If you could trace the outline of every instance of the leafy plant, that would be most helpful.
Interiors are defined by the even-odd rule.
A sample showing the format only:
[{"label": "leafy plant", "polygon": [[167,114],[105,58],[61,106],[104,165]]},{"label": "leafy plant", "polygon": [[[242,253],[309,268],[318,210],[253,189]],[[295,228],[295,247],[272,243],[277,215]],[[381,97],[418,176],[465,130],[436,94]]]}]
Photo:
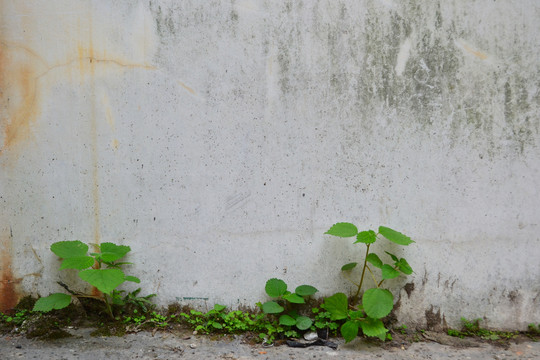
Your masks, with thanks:
[{"label": "leafy plant", "polygon": [[500,340],[501,338],[510,339],[515,337],[519,333],[515,332],[510,332],[491,330],[485,329],[480,326],[482,319],[478,318],[473,320],[469,320],[463,317],[461,318],[462,324],[462,330],[448,329],[447,331],[448,335],[461,338],[473,336],[478,336],[485,340]]},{"label": "leafy plant", "polygon": [[540,334],[540,324],[536,325],[534,323],[530,323],[529,325],[528,323],[528,331],[533,334]]},{"label": "leafy plant", "polygon": [[311,327],[311,331],[316,331],[319,329],[327,329],[333,333],[339,328],[339,323],[331,320],[332,314],[325,310],[324,304],[321,304],[321,306],[312,308],[312,312],[314,315],[313,324]]},{"label": "leafy plant", "polygon": [[[413,270],[406,260],[386,251],[385,252],[392,260],[394,264],[385,264],[377,254],[370,252],[370,246],[382,237],[396,244],[405,246],[414,243],[408,236],[387,227],[380,226],[377,233],[372,230],[363,231],[359,232],[354,224],[342,222],[334,224],[326,233],[335,236],[345,238],[352,237],[356,239],[355,244],[359,243],[367,245],[360,278],[358,282],[352,280],[348,274],[359,264],[354,262],[343,265],[341,269],[347,279],[353,283],[357,288],[350,305],[347,296],[343,293],[337,293],[326,299],[324,304],[326,309],[331,315],[331,320],[345,320],[340,330],[347,343],[356,337],[360,329],[367,336],[374,336],[384,340],[388,331],[381,320],[392,311],[394,304],[393,294],[388,290],[380,288],[385,280],[395,278],[403,274],[408,275],[412,274]],[[374,287],[365,290],[362,295],[361,303],[358,302],[363,287],[367,269],[374,283]],[[375,268],[380,269],[381,280],[378,281],[374,273]]]},{"label": "leafy plant", "polygon": [[10,315],[4,314],[0,312],[0,322],[16,326],[21,325],[24,321],[28,319],[30,315],[30,311],[23,309],[22,310],[18,310],[12,315]]},{"label": "leafy plant", "polygon": [[309,317],[299,315],[296,311],[291,309],[291,304],[305,304],[305,298],[314,294],[318,291],[315,287],[308,285],[303,285],[296,287],[294,294],[287,290],[287,284],[281,279],[272,278],[266,282],[265,291],[271,298],[277,298],[276,300],[268,301],[261,305],[261,308],[265,314],[282,314],[279,318],[279,325],[291,327],[294,326],[300,330],[307,330],[312,326],[313,322]]},{"label": "leafy plant", "polygon": [[[150,300],[151,298],[156,296],[156,294],[150,294],[142,297],[137,295],[141,292],[141,287],[131,292],[127,292],[124,290],[113,290],[112,295],[111,293],[112,303],[115,305],[121,306],[123,308],[132,308],[135,312],[139,310],[145,313],[154,308],[154,304]],[[126,295],[122,296],[125,292]]]},{"label": "leafy plant", "polygon": [[[114,290],[126,281],[141,283],[137,277],[126,275],[121,269],[122,265],[132,264],[128,262],[117,262],[122,258],[131,250],[129,246],[122,245],[118,245],[108,242],[95,246],[100,251],[88,254],[88,246],[80,241],[62,241],[51,244],[51,251],[59,257],[63,259],[59,270],[68,269],[73,269],[78,270],[78,277],[101,291],[103,295],[102,299],[106,305],[107,311],[111,318],[114,318],[111,305],[115,301],[119,302],[119,292]],[[33,310],[36,311],[46,312],[56,309],[61,309],[67,307],[71,301],[72,296],[81,297],[97,297],[73,292],[71,294],[57,293],[38,299],[35,304]]]},{"label": "leafy plant", "polygon": [[180,318],[191,326],[195,331],[207,334],[213,332],[237,333],[249,331],[264,331],[268,322],[264,318],[264,314],[252,314],[238,310],[227,312],[225,305],[215,304],[213,309],[205,313],[191,309],[188,313],[184,312],[179,314]]}]

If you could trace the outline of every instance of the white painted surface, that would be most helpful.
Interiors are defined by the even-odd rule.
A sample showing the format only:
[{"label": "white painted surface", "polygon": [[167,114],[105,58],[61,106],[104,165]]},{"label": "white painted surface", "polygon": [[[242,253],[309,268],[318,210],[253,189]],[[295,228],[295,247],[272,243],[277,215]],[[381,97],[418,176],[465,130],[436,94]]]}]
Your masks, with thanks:
[{"label": "white painted surface", "polygon": [[[11,256],[11,270],[18,292],[44,295],[57,289],[57,261],[47,248],[57,240],[111,241],[132,246],[133,273],[143,279],[144,292],[157,292],[160,304],[196,297],[229,305],[248,304],[264,299],[264,281],[279,276],[292,285],[313,284],[325,295],[349,289],[338,271],[343,263],[361,258],[363,251],[347,241],[322,235],[336,221],[350,221],[365,229],[384,224],[410,235],[417,243],[402,252],[416,271],[412,279],[397,279],[391,286],[396,297],[400,296],[399,321],[425,324],[425,311],[439,312],[448,324],[456,325],[461,317],[485,317],[488,326],[514,328],[540,321],[540,239],[538,235],[540,168],[539,108],[540,8],[537,2],[448,1],[414,5],[392,1],[240,2],[166,1],[57,1],[39,2],[3,0],[1,4],[2,124],[0,163],[1,245]],[[401,288],[407,281],[416,284],[409,298]],[[1,271],[9,272],[4,258]]]}]

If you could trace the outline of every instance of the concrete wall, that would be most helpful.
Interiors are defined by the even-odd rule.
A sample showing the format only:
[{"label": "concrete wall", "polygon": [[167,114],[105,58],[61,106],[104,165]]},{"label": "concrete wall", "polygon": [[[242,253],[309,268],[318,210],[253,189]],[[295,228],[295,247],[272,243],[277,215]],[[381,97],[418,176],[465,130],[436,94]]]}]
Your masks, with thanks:
[{"label": "concrete wall", "polygon": [[485,317],[487,326],[524,329],[529,322],[540,322],[540,160],[540,1],[395,1],[389,0],[267,1],[245,0],[218,1],[2,0],[0,4],[0,86],[1,90],[0,185],[1,308],[12,307],[19,296],[60,291],[56,279],[74,279],[72,274],[58,273],[58,261],[48,249],[53,241],[118,242],[132,247],[130,272],[143,280],[143,293],[157,293],[160,305],[179,301],[201,306],[219,303],[234,306],[264,300],[264,282],[278,276],[294,286],[306,283],[319,287],[322,296],[350,289],[338,270],[343,263],[362,258],[363,249],[346,240],[322,235],[336,221],[350,221],[365,229],[386,225],[410,235],[417,243],[403,250],[388,246],[409,260],[415,275],[389,283],[399,303],[398,322],[434,327],[459,324],[459,317]]}]

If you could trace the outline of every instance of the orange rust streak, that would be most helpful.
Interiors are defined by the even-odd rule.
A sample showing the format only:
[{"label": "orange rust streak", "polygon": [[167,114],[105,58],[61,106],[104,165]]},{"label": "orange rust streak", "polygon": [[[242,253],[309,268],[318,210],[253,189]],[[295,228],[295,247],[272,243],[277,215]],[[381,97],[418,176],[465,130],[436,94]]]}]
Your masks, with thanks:
[{"label": "orange rust streak", "polygon": [[5,229],[1,235],[0,233],[0,245],[2,249],[2,254],[0,260],[1,267],[0,270],[0,311],[5,312],[14,308],[18,301],[19,297],[16,291],[15,286],[16,283],[20,282],[20,279],[15,279],[12,272],[12,237],[10,229]]},{"label": "orange rust streak", "polygon": [[191,88],[183,83],[179,81],[178,80],[179,85],[180,85],[189,92],[193,95],[195,95],[195,91]]},{"label": "orange rust streak", "polygon": [[485,53],[478,51],[474,50],[468,46],[466,45],[464,45],[465,50],[482,60],[488,59],[486,58],[488,57]]},{"label": "orange rust streak", "polygon": [[3,128],[4,136],[4,147],[11,147],[21,140],[26,139],[31,135],[31,125],[36,120],[39,113],[39,99],[37,95],[37,87],[36,68],[41,64],[37,64],[33,57],[26,61],[22,62],[16,57],[21,55],[20,50],[10,53],[6,52],[6,46],[3,42],[0,46],[0,87],[3,107],[7,110],[0,120],[4,124]]}]

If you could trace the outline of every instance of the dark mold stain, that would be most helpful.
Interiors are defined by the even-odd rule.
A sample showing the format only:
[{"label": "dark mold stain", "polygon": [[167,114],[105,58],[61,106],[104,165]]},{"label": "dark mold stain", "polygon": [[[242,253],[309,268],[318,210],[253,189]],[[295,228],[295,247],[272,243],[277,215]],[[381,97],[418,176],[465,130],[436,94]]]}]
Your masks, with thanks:
[{"label": "dark mold stain", "polygon": [[439,308],[436,313],[433,306],[432,305],[430,309],[425,311],[426,324],[426,328],[429,330],[433,330],[438,331],[442,330],[446,327],[447,327],[446,321],[444,316],[445,315],[441,316],[441,312]]},{"label": "dark mold stain", "polygon": [[415,288],[415,286],[413,282],[409,283],[407,283],[404,287],[404,289],[406,292],[409,299],[411,294]]}]

